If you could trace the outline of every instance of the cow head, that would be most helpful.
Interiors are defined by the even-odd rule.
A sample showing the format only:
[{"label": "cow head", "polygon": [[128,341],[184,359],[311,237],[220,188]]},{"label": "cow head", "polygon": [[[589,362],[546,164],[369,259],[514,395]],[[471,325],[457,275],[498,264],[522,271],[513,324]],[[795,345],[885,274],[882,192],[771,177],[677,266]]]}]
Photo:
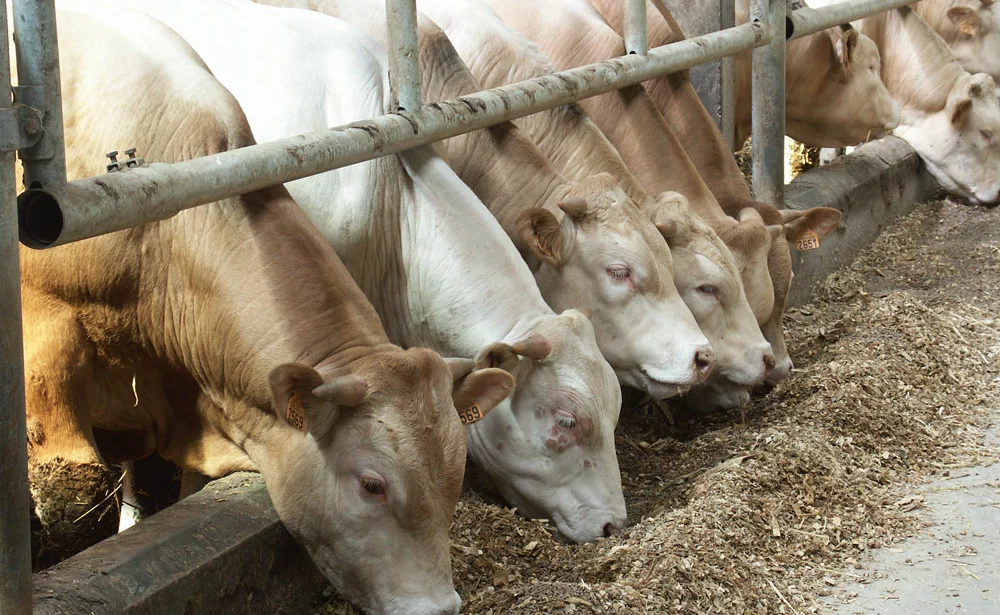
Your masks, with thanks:
[{"label": "cow head", "polygon": [[482,352],[477,360],[481,368],[492,364],[513,372],[517,385],[514,393],[485,419],[469,427],[469,452],[478,465],[487,473],[503,497],[527,517],[551,519],[560,535],[573,542],[591,541],[625,527],[626,512],[613,436],[621,405],[621,392],[614,372],[599,352],[591,323],[578,311],[568,310],[557,316],[553,315],[518,333],[515,343],[498,343]]},{"label": "cow head", "polygon": [[799,141],[813,146],[838,147],[860,143],[894,128],[899,124],[900,106],[894,101],[881,78],[881,60],[878,48],[872,40],[847,24],[817,33],[788,43],[788,68],[786,134]]},{"label": "cow head", "polygon": [[920,155],[929,171],[944,189],[979,203],[994,204],[1000,202],[1000,104],[993,79],[988,75],[963,73],[950,90],[944,109],[902,124],[895,133],[905,139]]},{"label": "cow head", "polygon": [[[673,221],[673,230],[668,239],[675,265],[675,283],[680,294],[713,347],[715,366],[707,382],[730,382],[750,387],[763,381],[768,369],[773,366],[773,355],[769,345],[762,335],[741,280],[740,267],[729,248],[709,226],[682,207],[673,207],[660,203],[660,215]],[[738,229],[730,229],[730,235],[740,235],[738,245],[746,255],[763,262],[762,285],[767,289],[759,300],[768,315],[773,305],[773,295],[766,269],[766,259],[770,236],[760,220],[752,221],[747,217]],[[764,250],[759,259],[756,253]]]},{"label": "cow head", "polygon": [[291,534],[306,548],[316,565],[344,597],[373,615],[458,613],[461,601],[453,588],[449,552],[449,529],[462,485],[467,438],[456,409],[477,408],[476,413],[486,413],[513,390],[513,378],[503,370],[491,369],[467,373],[473,364],[468,360],[451,360],[451,366],[429,350],[415,349],[404,351],[394,348],[358,359],[336,377],[324,380],[316,370],[300,364],[283,364],[272,371],[269,378],[275,417],[259,439],[265,444],[256,458],[279,516]]},{"label": "cow head", "polygon": [[[669,220],[655,221],[634,205],[609,174],[601,174],[579,184],[574,195],[558,205],[565,214],[561,222],[546,209],[526,210],[519,220],[523,240],[544,263],[534,275],[546,302],[557,311],[574,308],[586,311],[593,325],[601,352],[614,369],[622,383],[645,391],[657,398],[667,398],[706,379],[712,365],[712,349],[674,286],[671,255],[662,233],[670,233]],[[684,199],[678,193],[668,193],[668,198]]]},{"label": "cow head", "polygon": [[943,32],[955,57],[965,69],[971,73],[988,73],[996,80],[1000,80],[1000,5],[991,0],[973,0],[966,6],[957,6],[949,9],[946,15],[951,31]]}]

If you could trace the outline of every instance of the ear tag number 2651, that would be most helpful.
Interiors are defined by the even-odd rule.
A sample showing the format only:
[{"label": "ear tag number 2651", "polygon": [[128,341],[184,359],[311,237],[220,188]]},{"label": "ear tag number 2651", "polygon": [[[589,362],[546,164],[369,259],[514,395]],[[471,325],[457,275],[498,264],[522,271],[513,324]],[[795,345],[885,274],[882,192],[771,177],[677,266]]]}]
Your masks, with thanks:
[{"label": "ear tag number 2651", "polygon": [[803,251],[816,249],[820,247],[819,237],[816,232],[810,229],[808,229],[801,233],[797,239],[796,246],[798,250]]}]

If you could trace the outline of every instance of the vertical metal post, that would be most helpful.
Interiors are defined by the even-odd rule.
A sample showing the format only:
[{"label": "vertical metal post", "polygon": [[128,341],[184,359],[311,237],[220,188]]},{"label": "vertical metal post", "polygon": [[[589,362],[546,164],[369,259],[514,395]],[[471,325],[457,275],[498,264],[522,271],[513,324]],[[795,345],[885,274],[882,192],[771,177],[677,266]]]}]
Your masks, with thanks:
[{"label": "vertical metal post", "polygon": [[[22,329],[21,313],[18,228],[16,197],[15,151],[0,152],[0,613],[7,615],[31,615],[31,568],[29,520],[30,500],[28,485]],[[7,12],[5,4],[0,11],[0,113],[10,113],[10,72],[8,59]]]},{"label": "vertical metal post", "polygon": [[646,0],[623,0],[624,20],[624,41],[627,54],[645,55],[648,50],[648,35],[646,17]]},{"label": "vertical metal post", "polygon": [[785,57],[787,0],[751,0],[751,21],[765,21],[772,35],[770,43],[753,51],[752,103],[752,121],[753,193],[756,200],[767,203],[779,208],[784,208],[784,178],[783,169],[785,121]]},{"label": "vertical metal post", "polygon": [[19,152],[25,168],[25,186],[38,182],[45,188],[66,184],[66,166],[63,133],[63,120],[58,48],[54,0],[13,0],[13,12],[12,17],[17,59],[18,91],[18,102],[26,104],[43,112],[43,127],[45,132],[38,144]]},{"label": "vertical metal post", "polygon": [[420,84],[420,75],[418,62],[417,25],[415,0],[386,0],[386,12],[387,18],[390,83],[393,110],[417,111],[421,107]]},{"label": "vertical metal post", "polygon": [[[720,87],[719,128],[731,151],[737,148],[735,142],[735,56],[727,56],[720,60]],[[735,26],[735,0],[720,0],[719,5],[719,29],[731,28]],[[740,148],[744,144],[738,144]]]}]

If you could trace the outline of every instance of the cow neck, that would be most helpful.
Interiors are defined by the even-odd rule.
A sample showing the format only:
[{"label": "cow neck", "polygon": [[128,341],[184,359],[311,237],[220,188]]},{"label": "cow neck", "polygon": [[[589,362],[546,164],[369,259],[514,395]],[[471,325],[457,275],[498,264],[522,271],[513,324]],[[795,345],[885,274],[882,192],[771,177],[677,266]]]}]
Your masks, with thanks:
[{"label": "cow neck", "polygon": [[905,7],[865,19],[862,23],[862,32],[870,37],[879,48],[882,64],[882,79],[890,93],[903,109],[905,123],[907,111],[923,114],[930,114],[940,111],[946,107],[948,96],[955,84],[965,72],[954,58],[944,42],[927,24],[909,8]]},{"label": "cow neck", "polygon": [[160,310],[152,310],[150,327],[154,332],[162,328],[161,353],[184,365],[205,390],[267,403],[266,374],[279,363],[296,362],[323,369],[327,374],[348,370],[354,361],[390,346],[374,310],[327,243],[282,188],[274,188],[186,212],[169,225],[169,268],[165,279],[146,279],[152,296],[167,296]]}]

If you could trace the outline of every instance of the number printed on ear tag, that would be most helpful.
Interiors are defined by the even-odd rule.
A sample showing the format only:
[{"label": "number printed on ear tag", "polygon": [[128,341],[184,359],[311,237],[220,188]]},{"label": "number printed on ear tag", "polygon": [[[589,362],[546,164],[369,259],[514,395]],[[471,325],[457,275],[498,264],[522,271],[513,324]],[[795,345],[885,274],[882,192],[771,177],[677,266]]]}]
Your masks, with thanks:
[{"label": "number printed on ear tag", "polygon": [[800,234],[796,242],[796,246],[798,250],[803,251],[816,249],[820,247],[819,237],[816,232],[811,229],[808,229]]},{"label": "number printed on ear tag", "polygon": [[485,415],[477,404],[474,404],[463,410],[459,410],[458,413],[461,422],[466,425],[474,423],[482,419]]},{"label": "number printed on ear tag", "polygon": [[286,414],[286,419],[289,424],[299,430],[304,430],[304,408],[299,393],[293,393],[289,399]]}]

